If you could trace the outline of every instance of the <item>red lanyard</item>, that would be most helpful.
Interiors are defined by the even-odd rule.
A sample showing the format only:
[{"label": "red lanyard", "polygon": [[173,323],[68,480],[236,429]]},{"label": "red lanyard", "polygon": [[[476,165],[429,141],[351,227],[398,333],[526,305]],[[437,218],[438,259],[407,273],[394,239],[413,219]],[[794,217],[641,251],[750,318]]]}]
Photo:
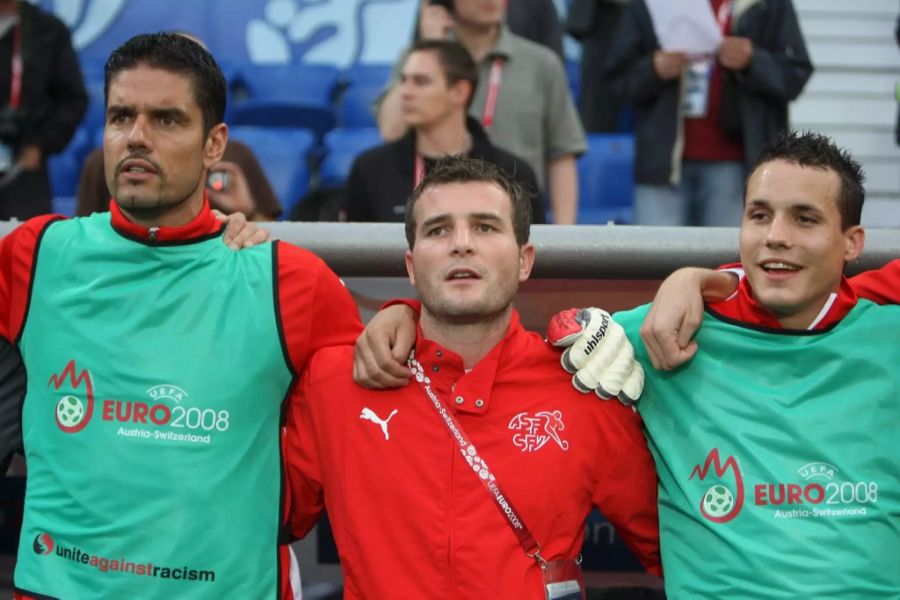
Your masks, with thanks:
[{"label": "red lanyard", "polygon": [[457,442],[461,453],[510,526],[528,557],[533,558],[541,565],[545,562],[540,553],[541,548],[522,519],[513,507],[508,496],[503,493],[484,459],[480,455],[454,416],[431,388],[430,381],[422,366],[415,358],[413,350],[408,360],[408,364],[421,388],[450,434],[451,438]]},{"label": "red lanyard", "polygon": [[721,4],[717,12],[717,18],[718,24],[722,32],[723,36],[727,34],[726,28],[731,14],[731,0],[727,0]]},{"label": "red lanyard", "polygon": [[10,89],[10,93],[9,108],[16,109],[20,106],[23,74],[23,63],[21,51],[21,35],[20,28],[17,24],[14,29],[14,44],[12,60],[12,77]]},{"label": "red lanyard", "polygon": [[414,184],[413,188],[417,187],[424,177],[425,172],[425,168],[424,161],[421,155],[417,151],[415,155],[414,166]]},{"label": "red lanyard", "polygon": [[502,73],[504,62],[503,58],[498,57],[493,60],[490,72],[487,94],[484,111],[482,119],[482,125],[486,128],[492,127],[496,110],[496,105],[502,78]]}]

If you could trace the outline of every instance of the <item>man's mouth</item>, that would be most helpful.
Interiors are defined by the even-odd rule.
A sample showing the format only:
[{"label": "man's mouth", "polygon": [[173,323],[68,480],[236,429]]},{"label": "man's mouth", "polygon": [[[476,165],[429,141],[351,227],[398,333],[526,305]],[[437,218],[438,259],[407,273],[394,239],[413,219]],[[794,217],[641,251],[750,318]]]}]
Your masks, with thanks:
[{"label": "man's mouth", "polygon": [[466,268],[457,268],[450,270],[445,278],[446,281],[467,280],[477,280],[481,279],[480,275],[474,270]]},{"label": "man's mouth", "polygon": [[786,261],[780,260],[767,260],[760,263],[760,267],[766,272],[772,274],[786,274],[800,271],[802,267]]},{"label": "man's mouth", "polygon": [[120,172],[129,175],[153,175],[157,174],[157,171],[153,164],[148,161],[139,159],[128,159],[121,164]]}]

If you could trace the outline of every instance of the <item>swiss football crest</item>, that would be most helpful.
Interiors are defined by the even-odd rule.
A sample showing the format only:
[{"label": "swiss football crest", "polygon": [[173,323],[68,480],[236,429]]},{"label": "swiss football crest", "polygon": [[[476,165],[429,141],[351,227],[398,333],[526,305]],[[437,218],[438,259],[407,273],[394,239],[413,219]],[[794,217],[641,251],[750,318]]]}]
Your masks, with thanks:
[{"label": "swiss football crest", "polygon": [[513,444],[523,452],[533,452],[541,449],[548,441],[553,440],[563,451],[567,451],[569,447],[569,442],[563,439],[560,432],[565,430],[562,412],[558,410],[552,411],[540,411],[530,415],[526,412],[519,413],[510,420],[508,428],[516,432],[513,436]]}]

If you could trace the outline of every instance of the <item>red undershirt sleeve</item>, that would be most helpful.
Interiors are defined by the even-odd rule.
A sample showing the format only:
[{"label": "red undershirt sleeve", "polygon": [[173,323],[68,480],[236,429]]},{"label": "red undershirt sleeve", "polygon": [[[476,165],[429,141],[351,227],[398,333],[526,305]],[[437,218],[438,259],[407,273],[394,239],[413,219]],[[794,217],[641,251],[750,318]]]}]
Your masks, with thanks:
[{"label": "red undershirt sleeve", "polygon": [[40,239],[49,224],[61,218],[57,215],[44,215],[27,221],[14,230],[0,241],[0,335],[12,343],[16,343],[21,332],[27,310],[33,271]]},{"label": "red undershirt sleeve", "polygon": [[661,576],[657,495],[657,479],[654,462],[641,429],[641,419],[634,411],[612,399],[606,405],[610,412],[604,416],[602,428],[597,434],[603,441],[599,463],[604,466],[598,475],[592,500],[607,519],[613,524],[627,546],[650,573]]},{"label": "red undershirt sleeve", "polygon": [[314,393],[308,372],[302,376],[298,392],[293,395],[288,406],[284,436],[285,464],[288,486],[288,527],[294,537],[303,538],[317,523],[324,509],[324,496],[320,462],[317,448],[320,442],[317,438],[312,407],[312,397]]},{"label": "red undershirt sleeve", "polygon": [[289,244],[275,242],[274,249],[277,259],[278,310],[283,343],[295,375],[300,377],[308,360],[317,349],[337,345],[353,345],[363,329],[356,304],[346,287],[321,259],[309,252]]},{"label": "red undershirt sleeve", "polygon": [[900,304],[900,259],[895,259],[880,269],[865,272],[849,279],[849,283],[858,296],[872,301],[879,304]]}]

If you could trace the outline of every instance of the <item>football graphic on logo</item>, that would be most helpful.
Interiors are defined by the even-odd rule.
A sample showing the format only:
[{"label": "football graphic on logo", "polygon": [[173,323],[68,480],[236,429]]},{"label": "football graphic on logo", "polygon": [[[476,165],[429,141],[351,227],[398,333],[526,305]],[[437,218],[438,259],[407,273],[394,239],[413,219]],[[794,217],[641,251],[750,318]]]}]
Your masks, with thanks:
[{"label": "football graphic on logo", "polygon": [[62,398],[58,403],[56,409],[57,418],[60,424],[66,427],[73,427],[80,423],[85,414],[83,402],[75,396],[67,395]]},{"label": "football graphic on logo", "polygon": [[703,498],[703,505],[707,514],[713,517],[720,518],[728,514],[734,504],[734,498],[732,492],[726,487],[722,485],[714,485],[708,489]]}]

